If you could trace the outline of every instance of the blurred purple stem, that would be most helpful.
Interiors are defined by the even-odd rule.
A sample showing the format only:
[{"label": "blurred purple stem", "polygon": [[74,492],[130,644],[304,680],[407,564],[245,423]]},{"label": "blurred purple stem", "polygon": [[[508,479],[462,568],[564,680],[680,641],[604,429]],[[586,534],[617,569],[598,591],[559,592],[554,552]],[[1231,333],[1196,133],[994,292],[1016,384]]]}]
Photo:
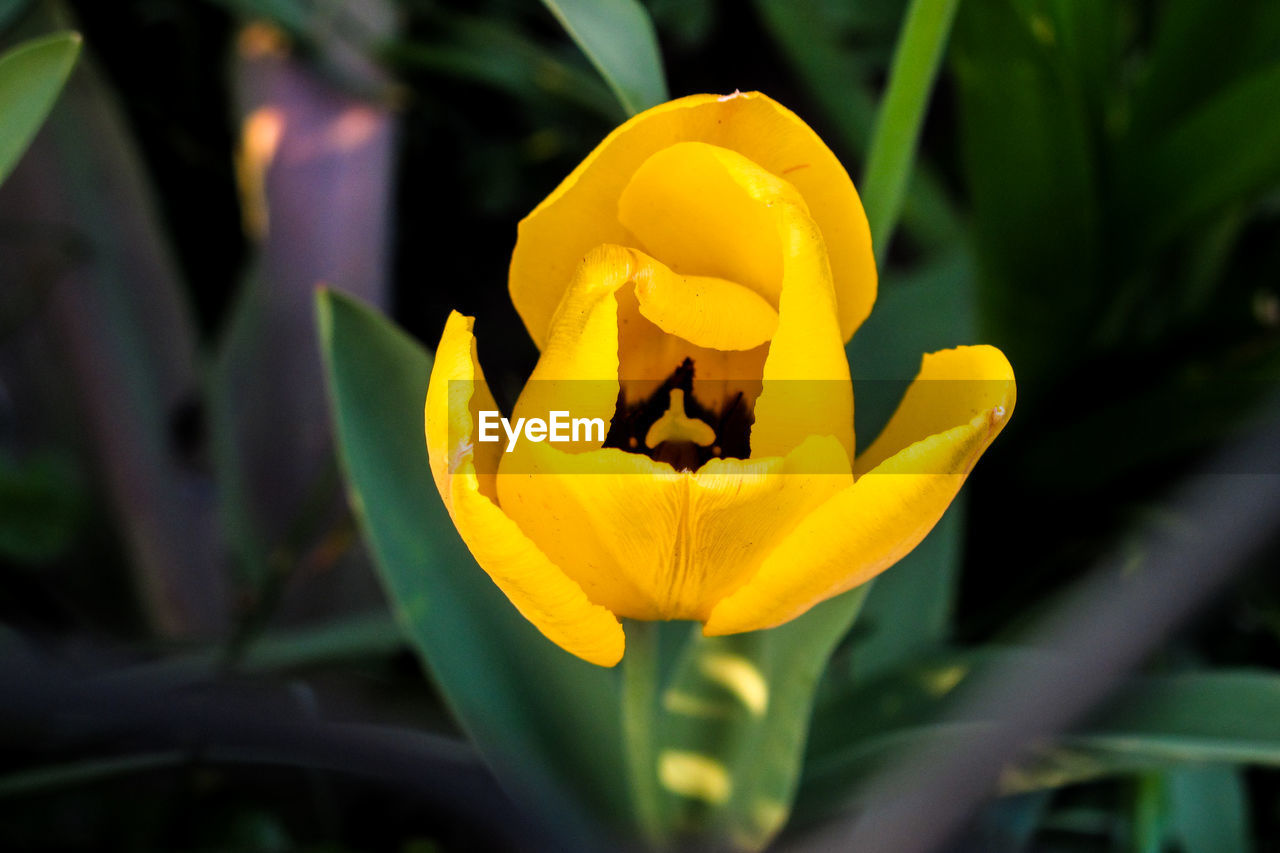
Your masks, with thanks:
[{"label": "blurred purple stem", "polygon": [[[314,290],[323,283],[385,308],[389,292],[389,251],[394,188],[396,120],[389,108],[340,89],[327,69],[366,92],[387,89],[380,73],[350,43],[333,38],[317,43],[318,57],[308,62],[292,56],[282,37],[265,24],[249,24],[241,34],[235,62],[235,83],[244,127],[238,161],[245,228],[259,249],[220,354],[213,402],[228,526],[251,585],[260,590],[282,566],[276,556],[285,548],[284,569],[298,561],[297,524],[332,462],[331,434],[313,310]],[[311,577],[292,585],[293,603],[307,615],[345,611],[379,599],[370,572],[359,562],[338,565],[319,587]],[[362,32],[389,33],[394,25],[391,6],[382,0],[353,0],[339,6],[346,20],[360,20]]]}]

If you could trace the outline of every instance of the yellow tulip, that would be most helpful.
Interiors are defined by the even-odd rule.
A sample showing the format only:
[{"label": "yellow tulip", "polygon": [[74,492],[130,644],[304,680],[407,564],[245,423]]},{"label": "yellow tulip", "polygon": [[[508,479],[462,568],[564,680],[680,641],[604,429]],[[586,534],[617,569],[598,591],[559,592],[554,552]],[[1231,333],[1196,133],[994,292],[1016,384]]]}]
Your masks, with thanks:
[{"label": "yellow tulip", "polygon": [[865,213],[848,175],[825,144],[796,115],[762,94],[688,96],[648,110],[616,129],[521,224],[510,270],[511,298],[542,354],[514,414],[531,416],[557,407],[610,424],[610,438],[569,443],[477,441],[477,413],[497,410],[478,363],[472,318],[451,314],[437,350],[425,407],[427,444],[436,484],[459,532],[478,562],[521,613],[554,643],[586,660],[609,667],[621,659],[625,643],[620,618],[698,620],[708,636],[769,628],[795,618],[816,604],[868,581],[912,550],[938,521],[975,463],[1006,422],[1016,400],[1013,373],[1003,354],[989,346],[962,347],[928,355],[894,416],[876,441],[855,458],[852,387],[844,344],[869,313],[876,295],[876,272]]}]

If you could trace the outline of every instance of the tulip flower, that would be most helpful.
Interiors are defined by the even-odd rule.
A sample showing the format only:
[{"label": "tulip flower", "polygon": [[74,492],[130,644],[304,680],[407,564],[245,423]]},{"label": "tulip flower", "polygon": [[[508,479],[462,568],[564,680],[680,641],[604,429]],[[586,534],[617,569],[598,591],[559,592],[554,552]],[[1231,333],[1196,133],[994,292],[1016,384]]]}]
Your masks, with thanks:
[{"label": "tulip flower", "polygon": [[850,178],[825,143],[792,112],[760,93],[685,97],[642,112],[615,130],[521,223],[510,270],[510,296],[542,355],[515,409],[513,422],[559,410],[608,424],[607,435],[573,441],[477,441],[478,415],[498,410],[481,372],[471,318],[452,313],[436,353],[425,407],[427,444],[435,482],[459,532],[481,566],[520,612],[554,643],[588,661],[610,667],[622,658],[625,639],[620,619],[700,621],[707,636],[771,628],[871,579],[911,551],[938,521],[976,462],[1008,420],[1016,400],[1013,373],[1005,357],[992,346],[961,347],[924,356],[921,370],[879,438],[855,456],[852,385],[844,345],[873,307],[877,276],[866,216]]}]

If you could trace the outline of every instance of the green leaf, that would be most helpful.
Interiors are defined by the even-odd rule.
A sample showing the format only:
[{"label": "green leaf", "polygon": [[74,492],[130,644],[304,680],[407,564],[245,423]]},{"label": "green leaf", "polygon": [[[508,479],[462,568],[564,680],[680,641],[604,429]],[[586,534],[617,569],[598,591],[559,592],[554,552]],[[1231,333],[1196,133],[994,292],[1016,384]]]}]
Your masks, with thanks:
[{"label": "green leaf", "polygon": [[[964,171],[973,207],[974,235],[979,273],[979,308],[985,339],[1002,347],[1022,377],[1051,375],[1067,366],[1058,353],[1078,351],[1097,326],[1097,283],[1104,282],[1100,237],[1102,225],[1095,157],[1095,128],[1087,100],[1065,67],[1066,59],[1054,49],[1056,35],[1052,22],[1042,16],[1023,18],[1010,0],[963,4],[957,17],[952,49]],[[1024,389],[1034,395],[1037,384]]]},{"label": "green leaf", "polygon": [[16,20],[24,12],[30,4],[30,0],[0,0],[0,33]]},{"label": "green leaf", "polygon": [[523,101],[531,101],[548,96],[581,106],[613,124],[625,117],[612,93],[590,69],[566,62],[554,52],[528,37],[524,32],[498,21],[460,16],[439,16],[436,27],[438,39],[431,42],[404,40],[393,41],[383,48],[383,56],[399,64],[495,88]]},{"label": "green leaf", "polygon": [[606,81],[627,113],[632,115],[670,99],[653,24],[645,8],[636,0],[543,0],[544,4],[559,21]]},{"label": "green leaf", "polygon": [[293,36],[302,38],[314,29],[315,13],[301,0],[213,0],[217,4],[246,17],[260,17],[272,22]]},{"label": "green leaf", "polygon": [[81,37],[77,33],[65,32],[24,43],[0,56],[0,184],[4,181],[20,159],[52,108],[69,75],[81,48]]},{"label": "green leaf", "polygon": [[872,582],[867,602],[849,653],[849,666],[841,670],[833,670],[832,677],[869,678],[942,645],[950,636],[954,600],[960,572],[965,524],[965,500],[963,495],[956,499],[940,521],[916,549]]},{"label": "green leaf", "polygon": [[1249,830],[1247,793],[1241,771],[1230,767],[1200,767],[1174,770],[1166,774],[1166,796],[1168,801],[1169,831],[1184,853],[1215,853],[1219,851],[1234,851],[1238,853],[1249,853],[1253,848]]},{"label": "green leaf", "polygon": [[667,787],[665,824],[673,827],[699,827],[699,834],[727,842],[739,849],[759,850],[766,846],[788,819],[798,783],[816,687],[832,651],[856,618],[867,592],[864,586],[817,606],[803,616],[771,630],[708,639],[695,627],[662,698],[659,766],[673,754],[701,756],[713,760],[722,770],[729,784],[723,798],[682,795]]},{"label": "green leaf", "polygon": [[174,767],[191,760],[187,751],[173,750],[102,759],[93,759],[26,770],[0,777],[0,798],[28,795],[41,792],[85,785],[156,769]]},{"label": "green leaf", "polygon": [[914,162],[924,117],[951,28],[959,0],[912,0],[898,42],[890,72],[888,87],[878,113],[861,189],[877,256],[881,260],[886,257],[890,239],[901,212]]},{"label": "green leaf", "polygon": [[428,353],[372,309],[342,294],[323,291],[318,296],[319,323],[340,452],[356,513],[399,621],[463,729],[516,797],[533,806],[551,824],[579,834],[585,845],[594,829],[581,807],[598,816],[625,812],[626,794],[619,717],[620,689],[618,673],[583,662],[553,645],[524,619],[476,564],[458,536],[434,487],[423,437],[423,409],[431,363]]},{"label": "green leaf", "polygon": [[1194,113],[1160,137],[1131,151],[1126,196],[1129,212],[1142,214],[1143,248],[1157,248],[1168,243],[1189,228],[1203,223],[1209,216],[1227,211],[1236,203],[1255,201],[1270,189],[1280,186],[1280,109],[1276,109],[1276,92],[1280,90],[1280,61],[1236,81]]},{"label": "green leaf", "polygon": [[[835,133],[833,144],[848,168],[866,155],[876,115],[876,105],[868,91],[869,82],[880,74],[889,57],[881,57],[874,46],[891,43],[906,4],[900,0],[852,4],[839,0],[827,0],[800,4],[785,0],[755,0],[754,7],[764,26]],[[918,243],[930,247],[953,246],[961,234],[958,218],[937,176],[926,164],[920,164],[910,179],[903,207],[903,223]]]},{"label": "green leaf", "polygon": [[1126,756],[1160,762],[1232,762],[1280,765],[1280,677],[1267,672],[1223,671],[1140,678],[1121,692],[1095,719],[1085,725],[1080,734],[1068,736],[1064,741],[1107,751],[1119,762]]},{"label": "green leaf", "polygon": [[[1078,729],[1039,749],[1024,764],[1006,769],[1001,781],[1005,793],[1019,793],[1061,787],[1103,777],[1216,764],[1260,764],[1280,767],[1280,675],[1248,671],[1209,671],[1136,678]],[[945,751],[985,737],[998,722],[993,720],[947,721],[957,690],[982,668],[1040,652],[990,647],[928,658],[888,673],[868,684],[852,686],[817,709],[801,791],[807,820],[839,807],[857,787],[888,762],[922,749]]]},{"label": "green leaf", "polygon": [[1157,140],[1173,126],[1234,83],[1276,62],[1280,39],[1280,5],[1270,0],[1235,0],[1228,15],[1221,14],[1221,9],[1203,0],[1168,0],[1161,4],[1143,73],[1133,97],[1132,124],[1135,133],[1148,140]]},{"label": "green leaf", "polygon": [[19,463],[0,453],[0,556],[26,563],[46,562],[65,551],[78,531],[87,501],[82,483],[69,459],[53,454],[41,454]]}]

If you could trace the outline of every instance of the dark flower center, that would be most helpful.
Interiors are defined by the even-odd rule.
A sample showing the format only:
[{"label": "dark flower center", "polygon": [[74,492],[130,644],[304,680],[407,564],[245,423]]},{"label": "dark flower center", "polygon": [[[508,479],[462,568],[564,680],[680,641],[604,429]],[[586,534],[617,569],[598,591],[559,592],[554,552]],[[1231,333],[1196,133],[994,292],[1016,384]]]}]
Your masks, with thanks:
[{"label": "dark flower center", "polygon": [[746,459],[750,456],[749,438],[754,416],[741,391],[732,396],[717,410],[704,405],[693,394],[694,361],[687,357],[658,388],[645,399],[629,402],[623,390],[619,391],[615,412],[603,445],[645,455],[655,460],[669,463],[677,470],[695,471],[711,459],[726,457]]}]

